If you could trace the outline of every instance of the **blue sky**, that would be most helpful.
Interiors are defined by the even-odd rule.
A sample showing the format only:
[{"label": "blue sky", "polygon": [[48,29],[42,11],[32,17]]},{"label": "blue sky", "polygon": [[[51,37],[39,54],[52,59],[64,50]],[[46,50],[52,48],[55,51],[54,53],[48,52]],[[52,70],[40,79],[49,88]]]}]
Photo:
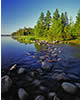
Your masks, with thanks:
[{"label": "blue sky", "polygon": [[36,23],[40,15],[41,11],[45,12],[43,13],[46,14],[46,11],[49,10],[50,10],[50,11],[53,16],[53,13],[57,7],[60,13],[63,12],[67,11],[69,17],[72,16],[73,20],[74,21],[75,21],[77,13],[80,7],[80,0],[1,0],[1,33],[4,34],[9,34],[13,32],[18,30],[19,28],[28,27],[34,27],[34,26]]}]

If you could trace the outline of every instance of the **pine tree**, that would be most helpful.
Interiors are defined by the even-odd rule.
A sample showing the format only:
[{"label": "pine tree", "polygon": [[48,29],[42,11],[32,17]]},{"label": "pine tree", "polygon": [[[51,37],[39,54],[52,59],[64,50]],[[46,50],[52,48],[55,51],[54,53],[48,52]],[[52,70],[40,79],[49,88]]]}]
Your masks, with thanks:
[{"label": "pine tree", "polygon": [[51,22],[51,14],[49,10],[47,10],[47,13],[45,19],[45,36],[47,34],[50,28]]},{"label": "pine tree", "polygon": [[44,13],[42,11],[41,14],[36,26],[34,28],[34,33],[38,36],[43,36],[44,32],[44,28],[45,30],[44,25]]},{"label": "pine tree", "polygon": [[76,35],[75,33],[76,36],[80,36],[80,8],[79,10],[76,17],[76,21],[75,26],[74,24],[75,29],[76,33],[75,31]]}]

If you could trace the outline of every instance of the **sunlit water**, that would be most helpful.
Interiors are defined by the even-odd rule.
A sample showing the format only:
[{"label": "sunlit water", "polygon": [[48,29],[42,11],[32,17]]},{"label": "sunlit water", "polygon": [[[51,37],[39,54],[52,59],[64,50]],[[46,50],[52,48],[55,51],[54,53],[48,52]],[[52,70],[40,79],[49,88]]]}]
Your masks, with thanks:
[{"label": "sunlit water", "polygon": [[[35,62],[37,61],[32,58],[33,54],[33,53],[37,51],[37,47],[36,49],[35,44],[30,44],[20,43],[16,40],[14,40],[10,37],[1,37],[1,67],[5,69],[10,67],[14,64],[17,64],[26,65],[30,67],[31,63],[33,66],[34,67],[39,67],[40,63],[39,65]],[[66,65],[66,69],[65,70],[69,72],[75,73],[76,74],[80,74],[80,45],[72,45],[68,44],[70,45],[64,44],[59,44],[61,45],[57,45],[62,52],[61,52],[60,56],[61,58],[66,60],[67,61],[69,61],[68,66],[65,61],[63,64],[65,67]],[[26,55],[27,52],[30,52],[31,54],[31,56]]]}]

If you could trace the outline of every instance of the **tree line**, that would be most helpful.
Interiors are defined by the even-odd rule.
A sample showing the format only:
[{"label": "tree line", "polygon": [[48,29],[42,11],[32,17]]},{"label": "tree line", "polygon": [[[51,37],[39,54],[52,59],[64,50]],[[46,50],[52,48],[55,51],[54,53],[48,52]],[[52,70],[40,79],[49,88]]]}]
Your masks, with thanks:
[{"label": "tree line", "polygon": [[78,38],[80,35],[80,8],[77,14],[75,23],[72,22],[72,18],[70,17],[69,19],[66,11],[64,14],[63,11],[60,15],[58,10],[57,8],[53,14],[53,16],[51,16],[51,14],[49,10],[48,9],[45,17],[43,12],[41,12],[41,14],[38,20],[36,25],[35,25],[33,29],[32,28],[28,28],[20,29],[16,32],[12,33],[12,35],[21,35],[19,36],[25,35],[29,35],[27,34],[31,35],[33,34],[38,37],[46,37],[51,40],[68,40]]}]

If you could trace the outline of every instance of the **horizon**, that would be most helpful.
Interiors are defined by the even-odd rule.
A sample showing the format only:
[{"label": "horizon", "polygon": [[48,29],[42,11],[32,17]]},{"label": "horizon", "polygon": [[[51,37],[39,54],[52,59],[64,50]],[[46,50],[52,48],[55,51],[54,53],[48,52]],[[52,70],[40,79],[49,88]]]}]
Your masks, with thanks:
[{"label": "horizon", "polygon": [[61,14],[61,13],[66,11],[68,15],[68,19],[71,15],[72,17],[73,22],[75,22],[77,13],[80,7],[79,8],[80,1],[78,0],[60,0],[62,1],[56,0],[38,0],[40,1],[35,0],[33,1],[35,2],[31,2],[34,0],[7,0],[8,1],[2,0],[1,3],[1,34],[6,34],[4,35],[11,34],[11,33],[16,31],[20,28],[29,27],[33,28],[36,24],[41,12],[44,12],[44,16],[46,13],[48,9],[51,13],[51,17],[52,16],[54,12],[56,9],[56,8],[58,9],[60,14]]}]

